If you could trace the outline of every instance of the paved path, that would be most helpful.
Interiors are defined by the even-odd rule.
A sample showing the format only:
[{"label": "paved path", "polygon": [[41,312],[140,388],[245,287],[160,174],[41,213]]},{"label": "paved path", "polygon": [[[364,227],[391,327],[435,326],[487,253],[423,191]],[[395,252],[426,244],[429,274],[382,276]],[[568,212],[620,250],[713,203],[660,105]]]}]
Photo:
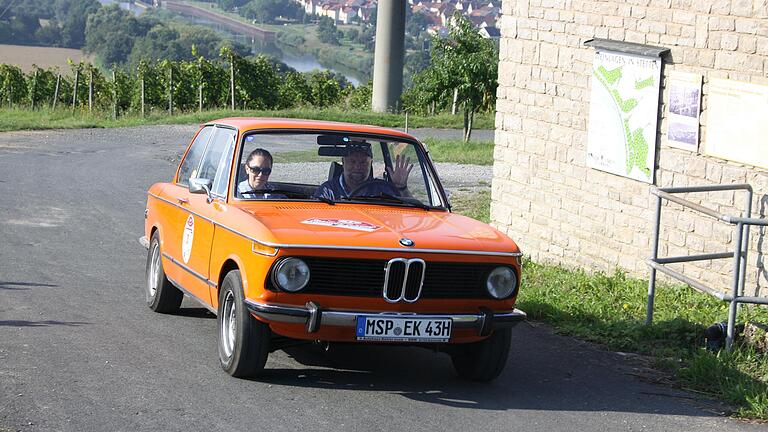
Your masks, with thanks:
[{"label": "paved path", "polygon": [[31,431],[139,431],[342,430],[639,431],[758,431],[765,427],[745,424],[715,415],[693,396],[637,378],[644,371],[626,358],[553,333],[540,325],[520,324],[513,334],[513,351],[502,377],[490,384],[467,383],[454,377],[448,356],[414,348],[378,348],[334,345],[328,353],[313,346],[272,354],[268,362],[269,373],[260,381],[235,380],[218,367],[215,337],[216,322],[211,315],[186,299],[180,315],[157,315],[145,307],[143,289],[146,251],[135,241],[142,234],[145,191],[152,182],[169,179],[193,127],[170,126],[121,129],[0,133],[0,395],[0,429]]}]

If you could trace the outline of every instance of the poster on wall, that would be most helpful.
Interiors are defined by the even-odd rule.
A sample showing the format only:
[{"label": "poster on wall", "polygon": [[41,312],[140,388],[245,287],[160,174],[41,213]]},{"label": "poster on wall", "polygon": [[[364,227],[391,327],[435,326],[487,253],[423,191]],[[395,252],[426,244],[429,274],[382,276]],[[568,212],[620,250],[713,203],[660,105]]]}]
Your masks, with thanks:
[{"label": "poster on wall", "polygon": [[702,76],[697,74],[673,71],[669,78],[669,99],[667,117],[668,121],[667,136],[667,144],[674,147],[696,152],[698,148],[699,138],[699,124]]},{"label": "poster on wall", "polygon": [[592,71],[586,166],[648,183],[653,183],[655,163],[655,151],[661,66],[661,58],[644,56],[604,50],[597,50],[595,56]]},{"label": "poster on wall", "polygon": [[704,146],[704,153],[708,155],[763,168],[768,168],[768,86],[721,79],[713,79],[709,81],[708,92],[706,140]]}]

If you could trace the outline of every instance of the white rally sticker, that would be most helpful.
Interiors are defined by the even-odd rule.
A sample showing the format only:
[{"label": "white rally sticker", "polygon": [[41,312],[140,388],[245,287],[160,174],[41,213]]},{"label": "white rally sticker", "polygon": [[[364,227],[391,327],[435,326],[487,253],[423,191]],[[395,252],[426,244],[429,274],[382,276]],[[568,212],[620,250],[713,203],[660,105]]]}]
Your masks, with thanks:
[{"label": "white rally sticker", "polygon": [[183,236],[182,241],[182,256],[184,263],[188,263],[191,254],[194,236],[194,219],[191,214],[187,219],[185,224]]},{"label": "white rally sticker", "polygon": [[365,222],[352,220],[323,218],[311,218],[300,222],[304,224],[326,226],[348,229],[360,231],[371,232],[381,228],[379,226]]}]

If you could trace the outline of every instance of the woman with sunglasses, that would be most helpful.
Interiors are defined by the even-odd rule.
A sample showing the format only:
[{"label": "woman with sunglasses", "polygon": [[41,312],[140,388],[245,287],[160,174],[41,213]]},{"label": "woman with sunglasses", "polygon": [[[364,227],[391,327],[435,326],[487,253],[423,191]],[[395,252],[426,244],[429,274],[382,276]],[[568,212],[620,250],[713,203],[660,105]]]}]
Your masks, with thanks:
[{"label": "woman with sunglasses", "polygon": [[269,191],[275,188],[267,182],[272,171],[273,159],[271,154],[266,150],[261,148],[257,148],[250,153],[246,159],[245,168],[248,178],[242,181],[238,184],[237,191],[239,195],[245,198],[277,199],[286,198],[286,195],[271,193]]}]

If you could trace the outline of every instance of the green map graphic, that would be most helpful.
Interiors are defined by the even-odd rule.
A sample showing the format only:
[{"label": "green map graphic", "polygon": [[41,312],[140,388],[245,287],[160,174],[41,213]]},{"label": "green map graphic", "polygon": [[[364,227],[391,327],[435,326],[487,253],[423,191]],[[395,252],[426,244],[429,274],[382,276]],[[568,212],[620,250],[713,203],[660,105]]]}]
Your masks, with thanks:
[{"label": "green map graphic", "polygon": [[[601,64],[594,73],[596,77],[610,95],[620,112],[625,134],[626,166],[626,174],[629,175],[633,167],[636,167],[648,177],[652,174],[646,165],[649,149],[649,145],[643,134],[643,128],[636,128],[632,130],[629,124],[629,119],[633,110],[638,106],[638,100],[632,97],[626,98],[622,97],[617,87],[622,77],[622,67],[620,66],[609,71]],[[655,85],[653,76],[644,79],[636,81],[633,86],[635,90],[640,90]]]}]

